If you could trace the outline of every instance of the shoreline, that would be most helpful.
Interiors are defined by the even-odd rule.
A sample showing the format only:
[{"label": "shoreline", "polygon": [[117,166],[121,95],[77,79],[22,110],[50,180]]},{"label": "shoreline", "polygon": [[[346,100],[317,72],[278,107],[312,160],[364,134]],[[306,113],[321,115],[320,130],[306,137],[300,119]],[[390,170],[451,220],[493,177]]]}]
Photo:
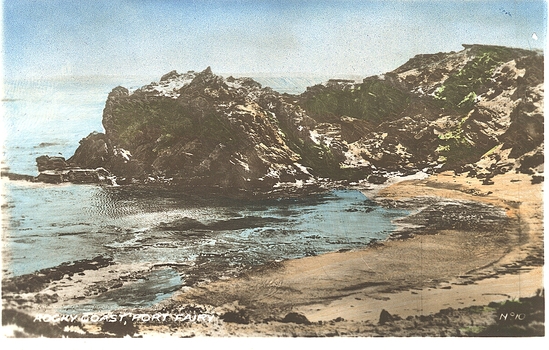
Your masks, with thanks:
[{"label": "shoreline", "polygon": [[[357,250],[330,253],[277,263],[252,269],[238,277],[203,283],[177,291],[173,297],[141,312],[153,312],[179,309],[193,305],[202,306],[218,318],[209,326],[188,324],[183,328],[166,325],[141,325],[137,334],[152,336],[179,336],[187,334],[218,336],[304,336],[308,335],[325,336],[334,335],[371,336],[380,332],[378,321],[383,309],[397,319],[432,315],[447,308],[457,309],[484,305],[537,295],[543,287],[543,241],[542,184],[530,184],[530,176],[522,174],[505,174],[494,177],[494,185],[483,186],[478,179],[441,172],[423,179],[402,180],[364,193],[383,205],[408,205],[419,210],[425,206],[425,199],[476,202],[500,208],[511,221],[516,223],[502,233],[469,231],[462,229],[441,229],[428,233],[416,232],[406,239],[392,237],[382,242]],[[47,310],[75,296],[68,293],[41,310]],[[400,329],[394,336],[406,336],[419,333]],[[86,280],[84,285],[101,281],[101,268],[93,280]],[[494,323],[492,312],[477,322]],[[106,334],[96,327],[88,326],[85,330],[97,334]],[[435,326],[424,334],[437,336],[439,327]],[[287,323],[284,318],[291,314],[301,315]],[[226,315],[241,316],[230,320]]]},{"label": "shoreline", "polygon": [[[194,303],[216,306],[221,313],[233,310],[246,310],[251,320],[280,319],[285,313],[298,312],[312,322],[329,322],[335,319],[349,320],[350,324],[377,321],[382,309],[402,317],[423,314],[416,306],[418,298],[423,305],[423,313],[430,313],[450,307],[459,308],[496,302],[532,295],[543,288],[543,260],[542,185],[530,183],[530,176],[522,174],[506,174],[494,177],[495,185],[482,185],[481,180],[442,172],[422,180],[402,181],[380,189],[374,198],[380,202],[428,197],[479,202],[502,208],[510,219],[518,224],[498,237],[491,232],[480,233],[461,230],[441,230],[428,234],[417,234],[405,240],[389,239],[380,246],[342,253],[331,253],[282,262],[280,266],[226,281],[220,281],[197,287],[174,299],[180,303]],[[435,296],[438,301],[429,306],[422,297]],[[514,183],[516,190],[509,189]]]}]

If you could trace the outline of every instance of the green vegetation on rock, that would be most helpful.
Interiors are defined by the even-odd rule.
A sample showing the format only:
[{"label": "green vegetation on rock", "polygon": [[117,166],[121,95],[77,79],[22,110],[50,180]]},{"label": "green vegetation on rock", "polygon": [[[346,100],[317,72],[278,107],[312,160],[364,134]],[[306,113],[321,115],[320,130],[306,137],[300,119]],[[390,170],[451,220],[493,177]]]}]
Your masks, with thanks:
[{"label": "green vegetation on rock", "polygon": [[473,107],[476,98],[485,88],[486,84],[492,76],[496,67],[512,59],[517,55],[516,50],[510,48],[494,46],[480,46],[473,48],[474,57],[460,70],[448,78],[435,92],[435,99],[441,101],[444,107],[462,112],[467,112]]},{"label": "green vegetation on rock", "polygon": [[141,144],[155,144],[155,151],[159,151],[182,141],[189,141],[200,137],[201,141],[220,143],[229,143],[233,141],[233,134],[226,122],[214,113],[209,113],[200,118],[192,117],[187,113],[185,109],[178,105],[176,100],[165,98],[150,100],[145,103],[138,99],[129,98],[125,101],[114,106],[112,111],[114,124],[114,129],[118,135],[121,146],[130,150]]},{"label": "green vegetation on rock", "polygon": [[368,121],[377,125],[384,121],[393,119],[399,115],[409,104],[409,96],[405,93],[393,87],[381,80],[372,79],[365,81],[361,84],[349,89],[332,88],[328,87],[306,98],[302,104],[304,108],[308,113],[317,118],[325,118],[347,116]]},{"label": "green vegetation on rock", "polygon": [[485,153],[485,149],[480,149],[473,144],[465,135],[463,130],[463,126],[467,120],[465,116],[458,125],[453,129],[445,133],[438,136],[440,143],[439,147],[437,149],[437,153],[444,158],[447,167],[451,167],[460,166],[478,158]]},{"label": "green vegetation on rock", "polygon": [[192,119],[186,115],[182,109],[178,107],[175,101],[170,99],[157,99],[144,102],[139,99],[130,98],[113,106],[112,113],[115,117],[113,119],[113,130],[118,134],[119,140],[122,146],[130,149],[140,144],[153,142],[159,139],[163,144],[168,145],[174,140],[193,135],[195,131],[195,127]]}]

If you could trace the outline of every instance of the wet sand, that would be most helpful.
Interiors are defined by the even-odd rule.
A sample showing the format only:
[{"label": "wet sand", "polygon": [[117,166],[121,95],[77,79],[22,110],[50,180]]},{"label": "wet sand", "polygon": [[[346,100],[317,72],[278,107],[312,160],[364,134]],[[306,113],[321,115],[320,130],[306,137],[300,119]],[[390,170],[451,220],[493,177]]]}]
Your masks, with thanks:
[{"label": "wet sand", "polygon": [[[484,307],[490,303],[533,296],[543,288],[543,184],[531,184],[531,176],[520,174],[506,174],[493,177],[494,185],[483,185],[480,180],[445,172],[420,180],[402,181],[371,193],[364,193],[384,205],[404,207],[413,210],[413,214],[399,223],[401,229],[392,239],[358,250],[332,253],[268,264],[248,271],[240,276],[184,288],[150,310],[138,310],[142,313],[173,312],[198,308],[216,317],[209,323],[158,324],[148,323],[137,325],[136,333],[145,336],[406,336],[414,335],[431,336],[459,335],[464,326],[494,324],[494,311],[472,312],[468,308],[475,306]],[[152,268],[145,266],[108,266],[78,277],[77,281],[67,277],[46,287],[43,291],[26,295],[27,302],[19,305],[12,299],[9,306],[32,314],[39,310],[43,312],[93,296],[98,293],[84,293],[90,285],[103,285],[108,289],[118,288],[121,274],[132,271],[137,279],[139,272]],[[440,226],[444,212],[436,212],[439,203],[450,203],[467,207],[473,202],[485,206],[480,209],[502,216],[504,224],[487,227],[480,221],[477,226],[465,224],[476,216],[470,213],[462,218],[452,218],[459,224]],[[35,308],[35,294],[57,291],[57,298]],[[379,323],[382,310],[386,310],[396,321],[390,326]],[[87,332],[102,334],[99,326],[90,324],[80,327]],[[414,215],[430,222],[426,227],[415,227]],[[434,316],[439,310],[448,310]]]}]

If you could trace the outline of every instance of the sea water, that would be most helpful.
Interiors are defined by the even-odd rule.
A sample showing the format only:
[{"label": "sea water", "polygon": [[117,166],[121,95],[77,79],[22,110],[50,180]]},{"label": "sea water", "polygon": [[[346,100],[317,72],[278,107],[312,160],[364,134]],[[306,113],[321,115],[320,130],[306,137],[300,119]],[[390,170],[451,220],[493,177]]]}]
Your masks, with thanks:
[{"label": "sea water", "polygon": [[[116,262],[127,263],[177,264],[190,267],[180,270],[182,284],[209,279],[273,261],[303,257],[334,251],[363,247],[373,240],[383,239],[394,230],[393,219],[407,215],[403,210],[382,208],[357,190],[341,190],[298,198],[263,200],[239,200],[158,189],[89,185],[61,184],[57,185],[7,180],[2,180],[3,277],[22,275],[63,263],[103,255],[112,257]],[[2,167],[12,173],[37,175],[35,158],[43,154],[70,157],[81,139],[93,131],[104,131],[101,124],[102,112],[109,91],[117,85],[132,86],[143,85],[133,81],[120,81],[110,78],[7,82],[5,86],[3,121],[5,133]],[[272,80],[286,83],[279,89],[297,93],[304,90],[305,86],[288,87],[288,79]],[[186,220],[196,224],[190,226],[169,224]],[[173,286],[175,276],[162,277]]]}]

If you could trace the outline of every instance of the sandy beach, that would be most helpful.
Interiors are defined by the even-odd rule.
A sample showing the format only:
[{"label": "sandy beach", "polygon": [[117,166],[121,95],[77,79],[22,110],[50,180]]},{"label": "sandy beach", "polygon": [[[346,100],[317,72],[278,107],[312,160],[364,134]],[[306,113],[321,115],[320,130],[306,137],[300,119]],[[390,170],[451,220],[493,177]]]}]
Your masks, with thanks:
[{"label": "sandy beach", "polygon": [[422,180],[405,181],[390,186],[378,192],[375,199],[381,202],[400,201],[412,203],[421,199],[472,201],[492,205],[502,209],[511,220],[504,230],[497,232],[476,232],[446,229],[424,234],[417,232],[412,238],[388,241],[380,245],[357,251],[334,253],[288,261],[251,272],[237,279],[218,282],[200,286],[178,296],[177,301],[184,303],[195,303],[215,306],[220,313],[229,310],[245,310],[251,320],[276,319],[290,312],[298,312],[312,322],[344,319],[352,329],[351,324],[367,321],[376,324],[383,309],[404,318],[413,315],[430,315],[448,307],[455,309],[530,296],[543,287],[542,267],[543,261],[542,184],[531,185],[529,176],[518,174],[505,174],[494,178],[494,185],[483,186],[480,180],[445,172]]},{"label": "sandy beach", "polygon": [[[273,263],[250,270],[238,277],[203,283],[180,290],[170,299],[145,312],[171,312],[191,307],[206,311],[216,319],[208,324],[161,324],[145,323],[137,325],[136,334],[147,336],[398,336],[422,335],[426,336],[463,335],[464,325],[487,326],[495,323],[495,310],[486,308],[490,303],[535,296],[543,287],[543,237],[542,184],[532,184],[530,176],[522,174],[506,174],[493,177],[494,185],[482,185],[481,180],[447,172],[423,179],[398,182],[373,193],[364,192],[383,205],[410,208],[411,215],[397,223],[400,228],[388,241],[373,243],[363,249],[333,253]],[[110,270],[114,280],[119,281],[120,273],[112,274],[113,269],[119,271],[125,268],[109,266],[79,277],[79,284],[69,280],[56,282],[64,288],[55,301],[36,308],[27,304],[29,310],[44,312],[82,299],[84,286],[98,283],[102,272]],[[467,211],[457,213],[463,218],[454,218],[443,226],[445,211],[436,211],[449,205],[477,212],[487,212],[496,222],[491,226]],[[437,323],[441,312],[454,315],[442,325]],[[91,333],[102,333],[97,325],[87,325],[82,328]],[[379,322],[383,309],[387,312],[391,323]],[[148,267],[132,268],[137,275]],[[480,307],[482,312],[471,312],[470,307]],[[51,284],[40,293],[52,292]],[[106,280],[101,282],[111,288],[113,283]]]}]

